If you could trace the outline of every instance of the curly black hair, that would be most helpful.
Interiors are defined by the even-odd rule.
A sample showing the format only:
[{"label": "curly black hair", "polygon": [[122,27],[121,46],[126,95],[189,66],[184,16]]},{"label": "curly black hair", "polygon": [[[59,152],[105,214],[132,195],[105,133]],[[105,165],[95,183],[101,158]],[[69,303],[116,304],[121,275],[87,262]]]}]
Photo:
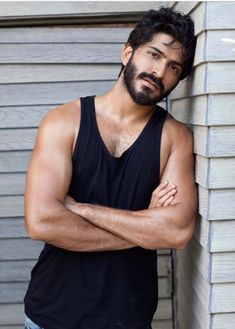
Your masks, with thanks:
[{"label": "curly black hair", "polygon": [[[170,8],[166,7],[163,7],[158,10],[149,10],[145,16],[138,22],[134,29],[130,34],[126,44],[128,44],[132,47],[134,51],[142,45],[152,41],[153,37],[159,32],[163,32],[168,34],[173,37],[172,45],[176,40],[182,44],[183,52],[183,71],[180,77],[180,81],[190,75],[192,68],[193,64],[196,45],[196,38],[194,34],[194,24],[190,16],[177,12]],[[124,68],[123,64],[119,76]]]}]

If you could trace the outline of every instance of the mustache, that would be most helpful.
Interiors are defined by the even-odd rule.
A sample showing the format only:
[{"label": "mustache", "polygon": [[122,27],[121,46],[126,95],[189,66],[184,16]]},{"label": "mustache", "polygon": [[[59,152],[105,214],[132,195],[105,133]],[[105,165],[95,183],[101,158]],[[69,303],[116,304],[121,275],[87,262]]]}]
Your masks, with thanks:
[{"label": "mustache", "polygon": [[140,79],[148,78],[150,80],[156,85],[160,88],[160,93],[163,94],[164,90],[164,86],[162,80],[157,78],[154,76],[148,73],[144,72],[143,72],[139,74],[138,77]]}]

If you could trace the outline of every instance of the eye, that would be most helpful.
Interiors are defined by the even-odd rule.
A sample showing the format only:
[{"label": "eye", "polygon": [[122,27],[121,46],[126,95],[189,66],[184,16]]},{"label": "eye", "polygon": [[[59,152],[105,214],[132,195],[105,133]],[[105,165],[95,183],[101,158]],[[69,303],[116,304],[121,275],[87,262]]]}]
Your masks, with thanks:
[{"label": "eye", "polygon": [[174,73],[179,74],[180,73],[180,69],[179,69],[178,65],[172,64],[171,63],[170,68]]},{"label": "eye", "polygon": [[147,54],[151,57],[155,59],[159,59],[160,57],[160,55],[158,53],[150,51],[147,51]]}]

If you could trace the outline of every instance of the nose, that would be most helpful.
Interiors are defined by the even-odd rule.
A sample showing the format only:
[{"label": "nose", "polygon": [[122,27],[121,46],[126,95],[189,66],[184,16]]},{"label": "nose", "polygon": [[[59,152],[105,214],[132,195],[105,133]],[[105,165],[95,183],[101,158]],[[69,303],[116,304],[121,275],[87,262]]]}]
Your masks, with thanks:
[{"label": "nose", "polygon": [[154,65],[153,69],[153,73],[157,78],[162,79],[164,78],[166,72],[167,66],[165,62],[163,61],[159,61]]}]

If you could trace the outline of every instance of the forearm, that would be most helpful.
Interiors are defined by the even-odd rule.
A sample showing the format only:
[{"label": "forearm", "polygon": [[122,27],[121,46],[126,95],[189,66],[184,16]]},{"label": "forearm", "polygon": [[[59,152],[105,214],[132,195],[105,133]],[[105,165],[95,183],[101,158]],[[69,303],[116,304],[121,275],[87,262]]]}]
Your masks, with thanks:
[{"label": "forearm", "polygon": [[[187,228],[187,235],[189,235],[189,231],[188,227],[178,223],[178,217],[177,213],[179,212],[177,204],[165,207],[161,207],[139,211],[129,211],[104,207],[96,205],[78,204],[78,213],[92,223],[110,232],[130,241],[130,242],[147,249],[155,249],[176,248],[180,249],[184,247],[185,240],[187,239],[185,232]],[[181,212],[183,216],[191,216],[187,211]],[[191,230],[193,232],[193,226]]]},{"label": "forearm", "polygon": [[[45,206],[43,212],[39,213],[36,210],[30,219],[30,214],[26,215],[26,227],[32,239],[44,241],[45,242],[61,248],[73,251],[81,251],[85,252],[92,251],[117,250],[126,249],[134,247],[134,244],[124,239],[119,237],[112,233],[94,225],[80,216],[65,208],[61,203],[58,202],[54,204],[50,204],[50,208]],[[34,224],[29,225],[30,222],[34,222]]]}]

